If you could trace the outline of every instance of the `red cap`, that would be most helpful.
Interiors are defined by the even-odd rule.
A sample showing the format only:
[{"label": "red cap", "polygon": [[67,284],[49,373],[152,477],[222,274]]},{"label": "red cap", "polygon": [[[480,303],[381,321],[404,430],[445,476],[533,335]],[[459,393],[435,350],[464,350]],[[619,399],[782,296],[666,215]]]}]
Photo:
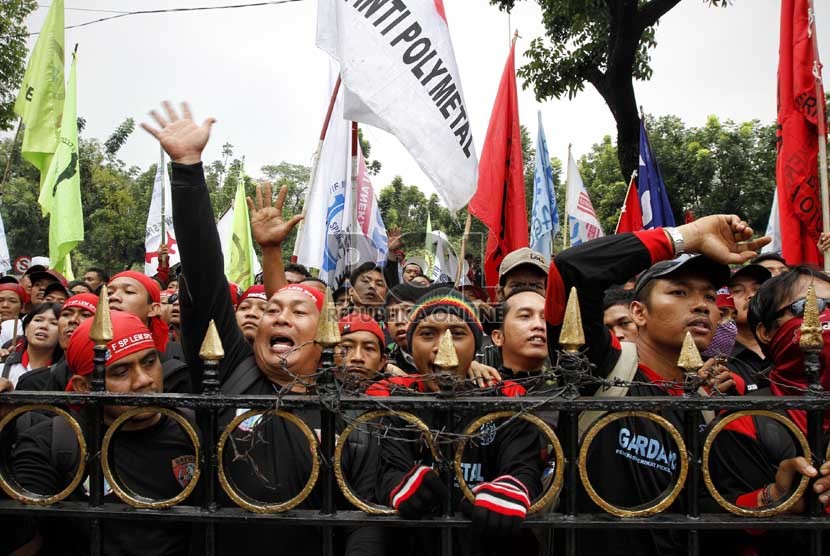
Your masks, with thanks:
[{"label": "red cap", "polygon": [[95,314],[97,309],[97,304],[99,299],[96,295],[89,293],[80,293],[82,294],[77,294],[70,297],[64,302],[62,309],[73,308],[81,308]]},{"label": "red cap", "polygon": [[729,308],[736,309],[733,297],[728,287],[723,287],[719,289],[718,288],[717,293],[716,304],[718,308]]},{"label": "red cap", "polygon": [[355,312],[342,317],[338,323],[341,336],[360,331],[364,331],[369,332],[376,336],[382,350],[385,346],[385,337],[382,329],[375,319],[365,313]]},{"label": "red cap", "polygon": [[[111,314],[113,338],[107,345],[107,353],[106,362],[108,366],[129,355],[142,350],[156,348],[153,338],[149,330],[138,317],[129,313],[121,312],[115,312]],[[82,376],[91,374],[93,369],[94,342],[89,338],[94,319],[89,318],[82,322],[72,335],[66,353],[66,360],[69,368],[74,374]],[[72,390],[70,382],[66,390]]]},{"label": "red cap", "polygon": [[294,291],[302,293],[310,298],[315,304],[319,312],[322,308],[324,297],[324,293],[315,288],[301,283],[299,284],[291,284],[284,286],[278,290],[277,294],[284,291]]},{"label": "red cap", "polygon": [[264,285],[260,284],[255,284],[248,288],[242,295],[239,300],[239,305],[245,300],[249,298],[253,298],[267,301],[267,297]]}]

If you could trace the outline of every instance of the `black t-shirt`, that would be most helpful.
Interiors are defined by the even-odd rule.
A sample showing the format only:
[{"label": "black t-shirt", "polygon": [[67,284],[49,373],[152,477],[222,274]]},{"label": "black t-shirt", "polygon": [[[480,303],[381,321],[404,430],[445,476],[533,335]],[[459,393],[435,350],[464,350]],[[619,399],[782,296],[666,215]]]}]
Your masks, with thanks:
[{"label": "black t-shirt", "polygon": [[770,366],[766,360],[750,349],[746,347],[737,340],[729,357],[727,365],[729,369],[740,375],[742,379],[746,382],[746,394],[750,394],[758,390],[769,386],[769,381],[768,377]]},{"label": "black t-shirt", "polygon": [[[140,495],[155,499],[166,499],[175,496],[189,483],[196,465],[192,442],[177,422],[163,415],[157,423],[143,430],[131,431],[120,430],[113,438],[110,455],[121,485]],[[13,450],[12,467],[15,478],[23,488],[38,494],[54,494],[68,484],[76,470],[79,454],[74,434],[62,418],[54,418],[37,423],[21,435]],[[185,555],[190,549],[192,525],[184,522],[137,520],[103,520],[103,553],[109,555]],[[38,528],[47,543],[43,554],[87,554],[89,544],[88,531],[89,521],[62,518],[38,522]],[[88,476],[71,496],[70,500],[87,500],[89,491]],[[121,503],[109,486],[105,482],[105,502]]]}]

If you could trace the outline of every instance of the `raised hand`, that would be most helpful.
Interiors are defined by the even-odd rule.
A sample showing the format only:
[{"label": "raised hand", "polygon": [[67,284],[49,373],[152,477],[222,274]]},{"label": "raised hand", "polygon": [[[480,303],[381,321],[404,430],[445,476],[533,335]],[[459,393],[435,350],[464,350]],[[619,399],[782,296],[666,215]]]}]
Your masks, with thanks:
[{"label": "raised hand", "polygon": [[256,186],[256,203],[249,196],[247,200],[250,216],[253,238],[262,248],[271,247],[280,247],[293,228],[305,217],[300,214],[292,217],[286,221],[281,215],[288,190],[288,186],[282,186],[273,205],[271,205],[272,193],[271,183],[266,182],[265,184]]},{"label": "raised hand", "polygon": [[207,118],[200,127],[194,121],[189,107],[186,102],[182,103],[181,108],[182,114],[180,118],[169,101],[164,101],[162,105],[167,115],[167,120],[154,110],[149,113],[158,125],[158,129],[146,123],[140,125],[158,140],[173,162],[184,164],[194,164],[201,161],[201,154],[209,139],[211,127],[215,122],[215,118]]},{"label": "raised hand", "polygon": [[753,230],[747,223],[735,215],[710,215],[678,227],[684,238],[686,251],[700,253],[724,264],[742,264],[756,256],[761,247],[769,243],[772,239],[766,236],[752,240]]}]

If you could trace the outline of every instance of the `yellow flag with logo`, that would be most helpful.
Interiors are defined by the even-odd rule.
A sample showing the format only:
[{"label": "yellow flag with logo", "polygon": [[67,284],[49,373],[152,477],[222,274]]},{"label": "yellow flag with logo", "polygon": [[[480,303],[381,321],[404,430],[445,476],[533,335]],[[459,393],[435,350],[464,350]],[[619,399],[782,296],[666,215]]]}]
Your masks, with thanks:
[{"label": "yellow flag with logo", "polygon": [[81,202],[77,119],[76,76],[77,56],[74,56],[68,81],[61,125],[60,139],[45,178],[42,183],[39,199],[44,215],[50,214],[49,237],[49,257],[59,272],[65,269],[68,254],[84,237],[84,226]]},{"label": "yellow flag with logo", "polygon": [[254,272],[254,253],[248,206],[246,201],[244,173],[241,170],[233,205],[233,218],[231,228],[231,240],[228,245],[229,253],[226,262],[225,274],[229,281],[237,284],[244,290],[253,285],[255,277]]},{"label": "yellow flag with logo", "polygon": [[42,184],[58,144],[61,120],[65,98],[64,81],[64,0],[53,0],[45,21],[29,60],[19,93],[14,105],[14,112],[20,116],[25,127],[21,149],[21,155],[39,169]]}]

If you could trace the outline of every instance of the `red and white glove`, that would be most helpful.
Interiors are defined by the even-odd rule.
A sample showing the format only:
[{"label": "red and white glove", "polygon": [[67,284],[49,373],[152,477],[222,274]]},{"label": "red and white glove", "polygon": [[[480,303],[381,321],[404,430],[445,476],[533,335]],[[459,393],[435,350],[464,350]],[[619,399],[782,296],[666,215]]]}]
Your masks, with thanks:
[{"label": "red and white glove", "polygon": [[509,475],[503,475],[491,481],[480,484],[472,489],[475,496],[472,512],[472,518],[474,531],[479,531],[488,535],[503,536],[516,534],[527,513],[530,504],[529,493],[524,484],[517,479]]},{"label": "red and white glove", "polygon": [[415,467],[406,474],[401,481],[390,493],[390,505],[396,509],[401,517],[408,519],[418,519],[427,515],[434,515],[440,512],[443,504],[447,499],[449,495],[448,491],[436,472],[432,468],[421,465]]}]

